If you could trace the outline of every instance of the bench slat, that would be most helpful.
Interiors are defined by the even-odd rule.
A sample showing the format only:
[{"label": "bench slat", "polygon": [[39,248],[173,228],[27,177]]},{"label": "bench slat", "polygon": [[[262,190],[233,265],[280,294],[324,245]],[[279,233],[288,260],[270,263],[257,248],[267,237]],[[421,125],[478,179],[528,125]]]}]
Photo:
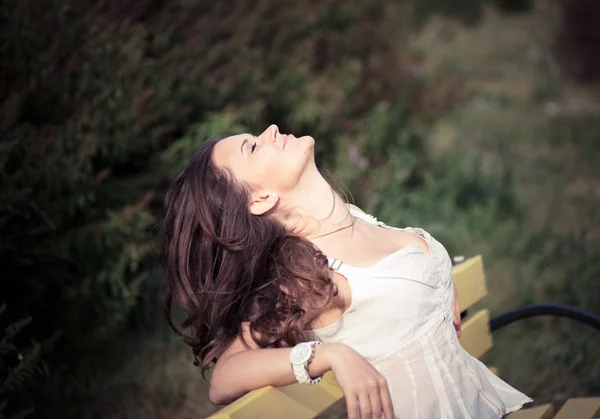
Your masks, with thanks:
[{"label": "bench slat", "polygon": [[555,417],[555,419],[592,419],[598,417],[600,414],[600,397],[596,397],[592,398],[581,398],[571,399],[566,402]]},{"label": "bench slat", "polygon": [[209,417],[209,419],[253,419],[276,418],[284,417],[287,419],[310,419],[315,417],[319,413],[312,410],[271,385],[251,392]]},{"label": "bench slat", "polygon": [[487,295],[487,289],[485,281],[485,276],[482,257],[478,255],[467,260],[453,267],[453,280],[457,289],[459,297],[459,309],[462,312],[469,308],[482,299]]},{"label": "bench slat", "polygon": [[507,419],[548,419],[552,418],[553,409],[551,404],[545,404],[537,407],[520,410],[510,414],[507,417]]},{"label": "bench slat", "polygon": [[479,358],[493,347],[493,341],[489,329],[489,311],[486,309],[481,309],[473,315],[468,317],[463,323],[462,330],[462,334],[459,340],[464,349],[475,358]]},{"label": "bench slat", "polygon": [[332,372],[330,371],[324,375],[322,380],[317,385],[296,384],[280,387],[279,390],[313,411],[321,413],[338,401],[344,397],[343,393],[336,382]]}]

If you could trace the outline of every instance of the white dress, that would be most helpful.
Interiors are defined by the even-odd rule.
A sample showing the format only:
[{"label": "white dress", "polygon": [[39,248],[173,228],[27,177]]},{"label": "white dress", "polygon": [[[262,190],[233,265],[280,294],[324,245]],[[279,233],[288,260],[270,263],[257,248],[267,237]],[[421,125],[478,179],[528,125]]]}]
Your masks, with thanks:
[{"label": "white dress", "polygon": [[[410,227],[402,230],[423,238],[429,246],[429,253],[416,243],[400,249],[367,268],[350,266],[337,259],[329,258],[329,266],[347,279],[352,295],[351,304],[338,321],[326,327],[313,330],[314,337],[323,342],[339,342],[349,345],[369,361],[387,379],[393,402],[395,417],[405,419],[500,418],[533,400],[512,387],[495,375],[481,362],[467,353],[459,343],[452,321],[451,299],[452,289],[452,264],[446,249],[423,229]],[[350,208],[353,215],[368,222],[387,227],[376,219],[354,208]]]}]

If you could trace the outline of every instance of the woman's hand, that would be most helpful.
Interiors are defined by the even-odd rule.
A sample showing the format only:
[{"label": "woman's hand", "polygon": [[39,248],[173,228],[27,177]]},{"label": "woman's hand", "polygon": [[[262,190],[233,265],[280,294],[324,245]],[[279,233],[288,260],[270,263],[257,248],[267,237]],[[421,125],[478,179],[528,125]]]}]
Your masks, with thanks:
[{"label": "woman's hand", "polygon": [[453,322],[456,331],[456,335],[460,338],[462,332],[461,327],[461,315],[459,307],[458,293],[455,285],[453,284],[452,302]]},{"label": "woman's hand", "polygon": [[344,393],[347,406],[347,414],[349,419],[357,419],[359,410],[361,419],[381,419],[382,412],[385,419],[394,419],[392,402],[386,379],[365,359],[350,347],[342,344],[329,344],[327,351],[324,355],[328,357],[329,364],[338,384]]}]

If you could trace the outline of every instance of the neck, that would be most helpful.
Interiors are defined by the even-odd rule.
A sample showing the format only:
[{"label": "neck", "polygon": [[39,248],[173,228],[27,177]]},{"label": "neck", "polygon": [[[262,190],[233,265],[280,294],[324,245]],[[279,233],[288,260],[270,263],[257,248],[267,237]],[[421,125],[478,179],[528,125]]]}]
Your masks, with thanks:
[{"label": "neck", "polygon": [[350,224],[352,220],[345,202],[339,194],[335,192],[329,183],[328,183],[317,170],[313,175],[304,180],[292,191],[281,198],[285,201],[286,215],[278,217],[290,231],[310,240]]}]

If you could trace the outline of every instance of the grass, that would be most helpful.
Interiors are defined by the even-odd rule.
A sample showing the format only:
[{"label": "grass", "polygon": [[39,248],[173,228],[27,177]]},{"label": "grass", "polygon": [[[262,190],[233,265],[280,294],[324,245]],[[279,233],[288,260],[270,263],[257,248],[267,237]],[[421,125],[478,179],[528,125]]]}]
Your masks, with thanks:
[{"label": "grass", "polygon": [[[476,158],[482,162],[481,173],[510,172],[516,198],[524,214],[497,221],[496,228],[484,230],[475,217],[470,217],[471,233],[455,251],[483,253],[491,292],[485,303],[496,314],[518,305],[534,302],[565,302],[597,311],[600,306],[600,291],[597,282],[600,272],[599,213],[596,209],[600,203],[600,157],[598,153],[600,103],[597,87],[584,89],[562,78],[552,58],[553,43],[552,26],[557,12],[545,2],[539,2],[535,13],[518,17],[502,15],[489,9],[482,25],[468,30],[443,20],[433,21],[414,41],[414,47],[425,59],[424,70],[433,76],[450,70],[463,79],[469,98],[454,111],[437,121],[429,137],[431,151],[440,160],[451,151],[463,155],[462,160]],[[600,393],[600,362],[594,352],[600,345],[600,333],[567,320],[531,319],[495,333],[495,347],[484,360],[500,367],[501,377],[542,402],[556,398]],[[448,226],[448,235],[465,234],[462,226]]]},{"label": "grass", "polygon": [[218,409],[208,399],[208,381],[203,378],[198,368],[193,366],[191,351],[180,341],[164,330],[150,335],[138,335],[126,337],[118,344],[112,345],[97,361],[97,367],[83,366],[79,377],[85,377],[85,382],[77,383],[79,390],[85,386],[87,394],[95,394],[94,400],[86,403],[88,407],[87,411],[90,418],[117,419],[137,418],[160,419],[195,419],[207,416]]}]

